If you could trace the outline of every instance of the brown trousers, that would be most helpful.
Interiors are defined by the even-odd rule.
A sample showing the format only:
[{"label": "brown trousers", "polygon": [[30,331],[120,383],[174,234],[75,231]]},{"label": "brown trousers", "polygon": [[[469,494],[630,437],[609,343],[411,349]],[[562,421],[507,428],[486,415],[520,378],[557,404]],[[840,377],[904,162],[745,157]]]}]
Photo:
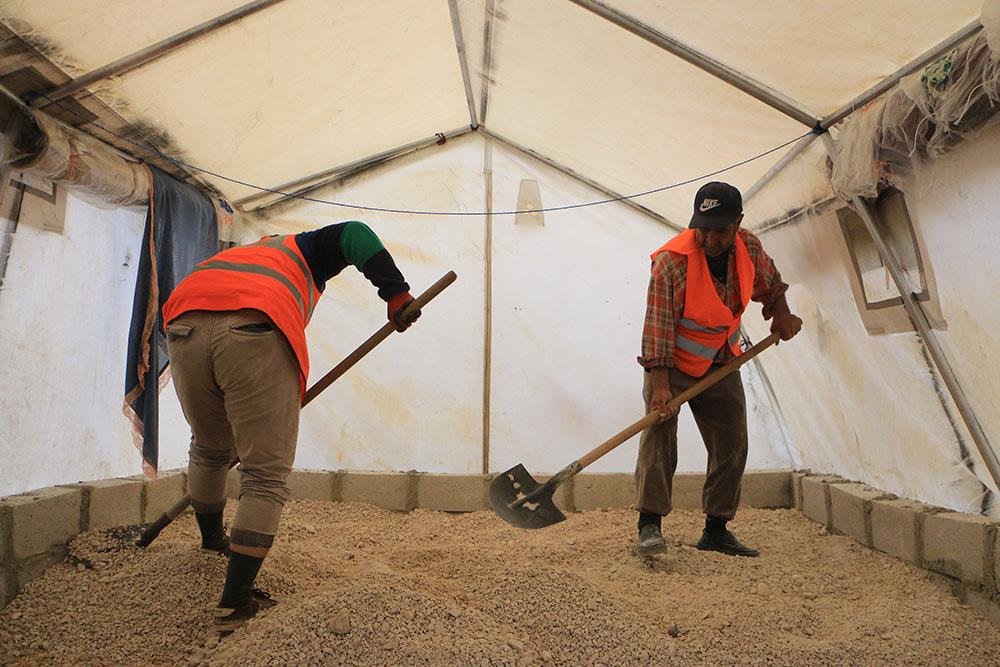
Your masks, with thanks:
[{"label": "brown trousers", "polygon": [[268,317],[257,310],[246,310],[217,312],[190,311],[173,320],[167,328],[167,344],[176,392],[192,432],[188,473],[188,489],[194,511],[209,513],[220,511],[225,507],[227,469],[235,456],[240,457],[240,501],[231,533],[232,544],[269,549],[277,531],[282,508],[290,494],[286,483],[294,459],[301,401],[298,364],[285,337],[275,327],[268,331],[240,330],[248,324],[272,325]]},{"label": "brown trousers", "polygon": [[[705,513],[728,520],[734,518],[740,498],[742,477],[745,467],[748,448],[745,396],[739,371],[733,373],[688,402],[708,452],[707,475],[702,494],[702,506]],[[635,475],[637,511],[666,515],[672,510],[672,480],[677,464],[677,417],[652,427],[642,433]],[[669,376],[671,391],[675,395],[695,384],[700,379],[689,376],[675,369],[670,369]],[[644,373],[643,397],[648,412],[652,392],[652,373]]]}]

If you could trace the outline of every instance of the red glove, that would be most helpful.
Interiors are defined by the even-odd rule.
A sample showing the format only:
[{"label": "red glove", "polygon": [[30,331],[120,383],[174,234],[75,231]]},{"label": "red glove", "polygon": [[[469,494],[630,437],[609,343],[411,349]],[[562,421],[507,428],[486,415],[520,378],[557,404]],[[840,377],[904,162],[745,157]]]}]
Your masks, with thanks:
[{"label": "red glove", "polygon": [[390,322],[394,323],[397,332],[403,332],[417,320],[422,312],[419,309],[410,315],[409,319],[404,321],[402,318],[403,312],[408,305],[415,301],[409,292],[402,292],[392,297],[387,303],[387,317]]}]

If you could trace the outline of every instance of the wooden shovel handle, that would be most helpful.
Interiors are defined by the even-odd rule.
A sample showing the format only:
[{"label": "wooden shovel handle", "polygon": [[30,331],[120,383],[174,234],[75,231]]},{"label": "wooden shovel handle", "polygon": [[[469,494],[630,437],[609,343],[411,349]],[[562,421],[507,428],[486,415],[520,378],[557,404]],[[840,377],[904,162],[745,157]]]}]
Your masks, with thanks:
[{"label": "wooden shovel handle", "polygon": [[[388,322],[313,385],[306,393],[302,403],[303,407],[309,403],[319,394],[342,375],[375,347],[395,331],[395,326],[393,322]],[[454,271],[450,271],[421,294],[403,311],[402,318],[407,321],[412,313],[422,308],[457,279]]]},{"label": "wooden shovel handle", "polygon": [[[376,346],[395,331],[395,323],[388,322],[311,387],[306,393],[302,403],[303,407],[342,375]],[[135,542],[138,546],[144,547],[149,545],[159,534],[166,527],[190,505],[190,496],[185,495],[152,523],[144,529]],[[450,271],[419,295],[404,309],[402,317],[405,321],[417,310],[422,308],[457,279],[456,272]],[[236,467],[237,459],[231,462],[230,468]]]},{"label": "wooden shovel handle", "polygon": [[[778,341],[780,336],[775,332],[745,352],[674,397],[667,404],[667,408],[678,407],[723,379],[735,371],[741,366]],[[575,462],[578,466],[577,472],[588,466],[638,433],[655,424],[659,418],[659,413],[652,412],[581,457]]]}]

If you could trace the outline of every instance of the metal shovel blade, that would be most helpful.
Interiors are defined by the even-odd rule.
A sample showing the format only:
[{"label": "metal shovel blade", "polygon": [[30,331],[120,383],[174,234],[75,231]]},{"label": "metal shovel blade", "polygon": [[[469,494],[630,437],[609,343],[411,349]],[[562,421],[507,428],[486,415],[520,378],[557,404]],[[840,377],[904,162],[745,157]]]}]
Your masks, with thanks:
[{"label": "metal shovel blade", "polygon": [[489,492],[490,504],[495,513],[510,524],[520,528],[532,529],[543,528],[565,520],[565,516],[554,503],[552,496],[555,487],[543,490],[539,495],[524,503],[515,504],[517,500],[521,499],[542,487],[520,463],[514,467],[496,476],[490,484]]}]

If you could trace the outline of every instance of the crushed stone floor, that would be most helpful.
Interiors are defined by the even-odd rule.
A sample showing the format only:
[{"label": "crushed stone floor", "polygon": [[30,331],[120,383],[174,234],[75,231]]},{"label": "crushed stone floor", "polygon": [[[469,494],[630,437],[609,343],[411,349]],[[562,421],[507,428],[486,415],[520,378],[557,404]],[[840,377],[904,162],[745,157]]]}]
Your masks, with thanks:
[{"label": "crushed stone floor", "polygon": [[71,557],[33,582],[0,613],[0,665],[74,664],[343,665],[988,665],[1000,665],[1000,630],[965,606],[921,570],[859,546],[849,538],[830,535],[795,511],[742,509],[733,526],[739,536],[764,552],[759,559],[738,559],[694,550],[703,520],[698,512],[676,511],[665,523],[669,552],[644,560],[631,553],[635,515],[627,510],[580,513],[549,529],[522,532],[487,512],[457,515],[421,510],[403,515],[360,504],[296,501],[287,505],[279,538],[257,582],[282,602],[220,643],[205,632],[224,576],[225,559],[198,551],[193,516],[183,515],[149,549],[107,549],[118,542],[97,531],[79,536],[71,547]]}]

